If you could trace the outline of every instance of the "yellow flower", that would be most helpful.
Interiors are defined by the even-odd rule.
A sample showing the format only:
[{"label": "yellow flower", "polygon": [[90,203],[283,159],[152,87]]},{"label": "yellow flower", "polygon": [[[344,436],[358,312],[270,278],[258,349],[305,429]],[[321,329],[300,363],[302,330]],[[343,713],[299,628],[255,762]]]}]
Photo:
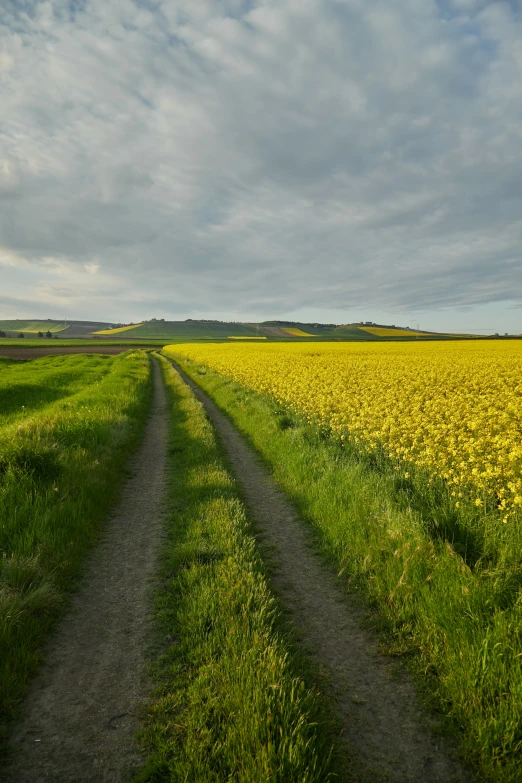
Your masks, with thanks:
[{"label": "yellow flower", "polygon": [[255,342],[231,340],[228,344],[186,344],[167,347],[164,352],[172,355],[181,354],[293,409],[309,421],[369,451],[382,450],[407,479],[412,465],[431,476],[458,488],[458,499],[468,497],[481,507],[486,498],[503,501],[502,518],[511,517],[522,505],[522,447],[519,434],[522,427],[522,385],[519,380],[522,355],[522,341],[479,341],[380,343]]}]

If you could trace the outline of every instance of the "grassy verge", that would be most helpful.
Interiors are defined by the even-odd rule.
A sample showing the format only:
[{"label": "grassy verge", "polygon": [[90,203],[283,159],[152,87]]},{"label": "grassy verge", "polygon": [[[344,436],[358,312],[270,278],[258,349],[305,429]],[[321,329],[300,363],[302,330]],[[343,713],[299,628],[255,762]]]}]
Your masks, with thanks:
[{"label": "grassy verge", "polygon": [[329,779],[329,742],[317,697],[301,676],[287,642],[279,632],[276,605],[268,587],[235,482],[228,471],[213,430],[200,405],[166,360],[162,360],[172,411],[172,427],[170,437],[170,497],[171,509],[156,606],[160,640],[152,673],[158,686],[141,739],[149,760],[135,779],[143,782],[179,780],[196,783],[239,781],[246,783],[322,783]]},{"label": "grassy verge", "polygon": [[64,595],[78,577],[85,552],[93,542],[100,524],[114,501],[123,477],[125,463],[140,437],[147,412],[151,388],[149,359],[142,351],[115,356],[49,357],[26,363],[3,363],[0,379],[0,750],[4,752],[7,723],[16,710],[38,665],[43,640],[64,607]]},{"label": "grassy verge", "polygon": [[386,459],[365,454],[332,438],[269,399],[179,356],[180,366],[224,409],[269,464],[274,477],[293,500],[302,517],[312,525],[319,545],[349,589],[360,590],[375,610],[375,616],[391,653],[404,656],[432,695],[435,708],[448,718],[448,725],[456,732],[465,758],[489,781],[512,783],[520,780],[520,755],[522,748],[522,575],[520,530],[500,524],[497,514],[487,519],[470,506],[456,511],[443,485],[427,484],[423,475],[401,477]]}]

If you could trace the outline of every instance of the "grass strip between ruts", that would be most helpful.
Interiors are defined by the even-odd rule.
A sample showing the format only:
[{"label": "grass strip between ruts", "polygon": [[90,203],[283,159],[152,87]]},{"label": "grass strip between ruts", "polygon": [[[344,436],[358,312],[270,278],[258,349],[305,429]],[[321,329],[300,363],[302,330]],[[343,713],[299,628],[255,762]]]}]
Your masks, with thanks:
[{"label": "grass strip between ruts", "polygon": [[236,781],[243,783],[323,783],[329,779],[330,744],[316,693],[303,681],[284,637],[279,631],[277,605],[268,587],[235,480],[228,471],[219,443],[202,407],[174,369],[161,358],[172,411],[170,442],[170,514],[156,597],[158,640],[152,671],[157,686],[140,739],[148,760],[135,779],[139,781],[181,781],[197,783]]},{"label": "grass strip between ruts", "polygon": [[3,364],[0,393],[0,756],[7,750],[5,742],[8,722],[14,715],[39,664],[43,642],[66,605],[64,598],[79,576],[84,558],[117,496],[126,473],[125,466],[141,435],[149,407],[151,389],[150,360],[142,351],[122,354],[118,357],[100,356],[49,357],[31,362]]},{"label": "grass strip between ruts", "polygon": [[374,615],[390,653],[404,656],[433,697],[433,705],[456,735],[465,758],[487,780],[496,783],[519,783],[522,746],[522,613],[520,560],[499,539],[497,551],[492,546],[470,565],[460,553],[458,520],[451,526],[444,524],[454,516],[442,487],[428,487],[422,474],[405,481],[385,458],[378,459],[346,446],[278,403],[176,353],[175,346],[167,351],[190,377],[226,412],[264,459],[276,482],[280,484],[316,533],[318,545],[350,590],[359,590],[376,611]]}]

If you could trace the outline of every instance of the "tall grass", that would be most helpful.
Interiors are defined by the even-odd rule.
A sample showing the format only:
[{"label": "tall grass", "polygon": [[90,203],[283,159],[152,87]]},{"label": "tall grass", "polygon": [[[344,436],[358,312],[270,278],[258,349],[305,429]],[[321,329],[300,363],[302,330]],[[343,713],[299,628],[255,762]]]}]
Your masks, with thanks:
[{"label": "tall grass", "polygon": [[487,513],[469,505],[456,510],[444,485],[421,474],[400,475],[382,455],[370,456],[333,438],[263,396],[224,378],[211,370],[179,357],[179,365],[224,409],[264,458],[274,477],[293,500],[302,517],[313,527],[319,545],[349,590],[358,590],[366,597],[390,653],[406,658],[431,696],[434,708],[447,717],[461,744],[463,755],[488,782],[517,783],[521,778],[522,725],[522,532],[515,526],[503,525],[495,512]]},{"label": "tall grass", "polygon": [[160,639],[153,675],[159,687],[141,738],[149,759],[136,780],[151,782],[176,780],[197,783],[236,781],[243,783],[323,783],[329,779],[329,742],[316,697],[300,675],[288,646],[277,630],[277,607],[270,592],[234,479],[229,474],[212,428],[197,400],[164,359],[163,367],[173,413],[170,439],[171,510],[156,606]]},{"label": "tall grass", "polygon": [[59,401],[63,404],[68,398],[83,390],[91,383],[98,383],[111,371],[112,365],[110,358],[101,355],[89,356],[46,356],[27,363],[3,358],[0,367],[0,426],[3,431],[6,426],[16,420],[26,420],[35,413],[51,403]]},{"label": "tall grass", "polygon": [[125,462],[140,436],[147,411],[151,387],[148,357],[142,352],[130,352],[117,357],[101,356],[49,357],[32,362],[0,364],[0,743],[5,740],[7,722],[13,715],[39,662],[43,640],[64,606],[64,594],[78,577],[84,554],[91,544],[119,489]]}]

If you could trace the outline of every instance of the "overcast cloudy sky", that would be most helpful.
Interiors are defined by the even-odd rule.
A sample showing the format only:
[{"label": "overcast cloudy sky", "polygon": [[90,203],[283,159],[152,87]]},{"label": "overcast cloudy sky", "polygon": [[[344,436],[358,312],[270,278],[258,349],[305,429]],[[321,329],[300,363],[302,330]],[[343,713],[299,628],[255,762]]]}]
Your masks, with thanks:
[{"label": "overcast cloudy sky", "polygon": [[0,317],[71,317],[128,321],[151,317],[216,317],[226,319],[286,318],[343,322],[363,319],[439,328],[467,328],[522,332],[522,0],[189,0],[0,0]]}]

